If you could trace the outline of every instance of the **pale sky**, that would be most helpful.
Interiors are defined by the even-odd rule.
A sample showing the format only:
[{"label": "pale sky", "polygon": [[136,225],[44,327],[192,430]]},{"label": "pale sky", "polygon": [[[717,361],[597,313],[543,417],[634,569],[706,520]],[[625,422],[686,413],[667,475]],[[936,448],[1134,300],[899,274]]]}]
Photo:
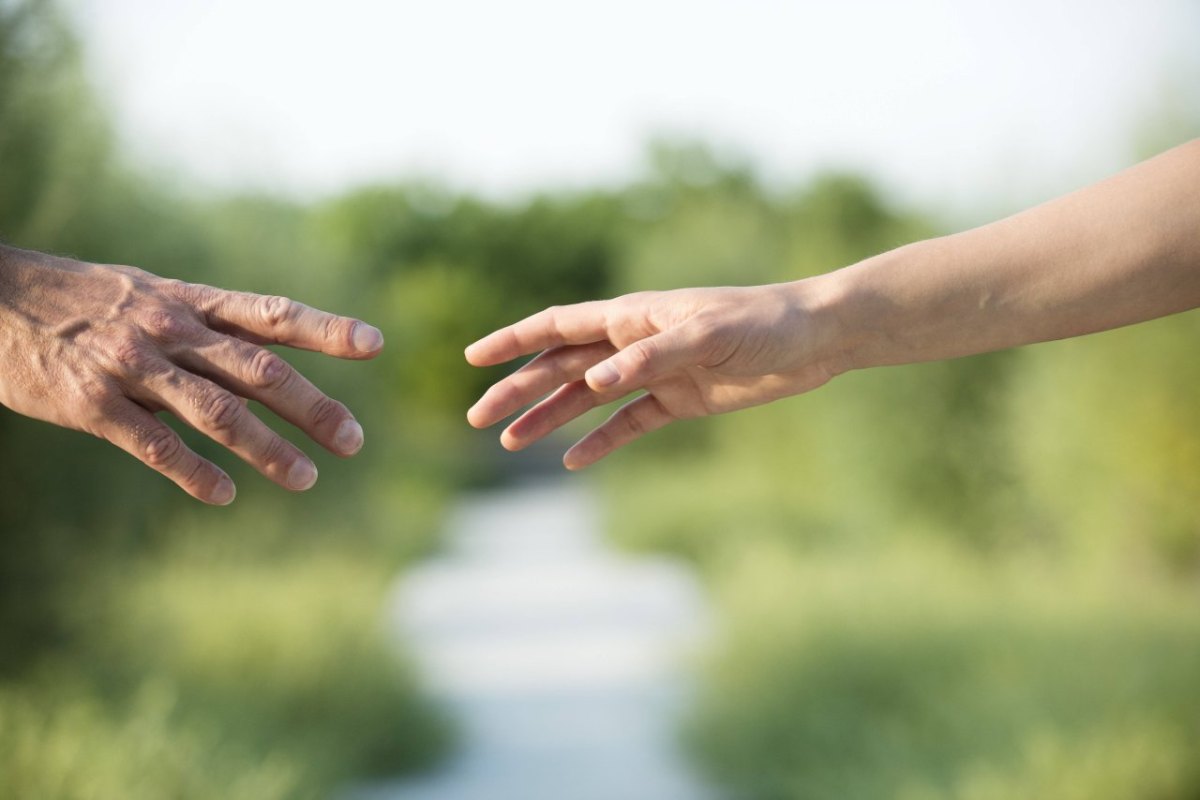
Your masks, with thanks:
[{"label": "pale sky", "polygon": [[214,185],[265,187],[313,195],[364,182],[417,174],[502,196],[544,187],[616,182],[634,173],[646,138],[661,133],[699,136],[750,155],[770,178],[791,181],[830,164],[865,169],[902,196],[942,208],[1034,199],[1094,179],[1127,163],[1139,122],[1164,106],[1163,84],[1169,75],[1200,105],[1200,5],[1190,0],[967,0],[808,2],[736,0],[440,0],[433,2],[361,0],[72,0],[90,51],[93,79],[113,105],[124,142],[143,162]]}]

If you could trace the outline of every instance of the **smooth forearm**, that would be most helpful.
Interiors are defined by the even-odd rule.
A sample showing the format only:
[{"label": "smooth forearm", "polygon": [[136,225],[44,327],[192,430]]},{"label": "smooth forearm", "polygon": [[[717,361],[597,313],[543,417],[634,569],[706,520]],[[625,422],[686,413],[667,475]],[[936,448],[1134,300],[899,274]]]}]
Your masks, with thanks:
[{"label": "smooth forearm", "polygon": [[905,246],[820,278],[839,332],[839,359],[846,369],[956,357],[1115,328],[1200,306],[1200,141],[1194,141],[1138,165],[1110,179],[1003,220],[958,234]]}]

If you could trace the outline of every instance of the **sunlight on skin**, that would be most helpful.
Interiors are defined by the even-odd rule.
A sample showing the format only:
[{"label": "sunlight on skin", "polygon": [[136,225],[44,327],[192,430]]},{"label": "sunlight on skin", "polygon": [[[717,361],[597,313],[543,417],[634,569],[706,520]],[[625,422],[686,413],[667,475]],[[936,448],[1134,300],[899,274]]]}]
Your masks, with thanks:
[{"label": "sunlight on skin", "polygon": [[838,271],[789,284],[651,292],[547,309],[489,335],[466,348],[465,357],[474,366],[493,366],[536,352],[537,358],[491,387],[466,415],[473,427],[488,427],[549,393],[504,430],[500,442],[510,450],[523,448],[588,411],[636,391],[644,391],[572,447],[563,458],[567,469],[580,469],[671,421],[731,411],[810,391],[849,369],[946,359],[1115,328],[1200,307],[1200,144],[1196,139],[1104,181],[1003,220],[959,234],[905,246]]},{"label": "sunlight on skin", "polygon": [[350,457],[363,447],[363,429],[344,406],[323,393],[264,344],[279,344],[347,359],[370,359],[384,346],[381,331],[360,321],[327,313],[283,297],[268,297],[163,279],[132,267],[90,264],[0,246],[0,403],[18,413],[110,440],[202,501],[223,506],[233,501],[237,490],[226,472],[194,452],[155,413],[168,412],[223,445],[277,484],[293,491],[306,491],[317,482],[317,468],[305,454],[273,431],[247,408],[245,398],[259,401],[337,456]]}]

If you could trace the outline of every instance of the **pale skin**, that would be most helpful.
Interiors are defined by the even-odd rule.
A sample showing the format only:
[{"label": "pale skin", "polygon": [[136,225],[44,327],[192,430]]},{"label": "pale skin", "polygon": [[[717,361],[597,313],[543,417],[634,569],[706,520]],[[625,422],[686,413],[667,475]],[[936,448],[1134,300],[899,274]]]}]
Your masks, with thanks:
[{"label": "pale skin", "polygon": [[754,287],[686,289],[647,293],[547,309],[488,335],[466,348],[466,359],[475,366],[492,366],[535,352],[536,357],[489,389],[467,414],[471,425],[482,429],[525,409],[500,435],[508,450],[524,448],[593,408],[639,393],[566,452],[564,466],[578,470],[672,421],[734,411],[813,390],[849,370],[952,358],[1102,331],[1200,307],[1200,139],[1180,146],[1101,182],[997,222],[957,234],[907,245],[833,272],[795,282]]},{"label": "pale skin", "polygon": [[195,453],[157,414],[170,414],[226,447],[277,484],[293,491],[309,490],[317,480],[316,466],[301,450],[269,428],[246,406],[246,399],[256,399],[336,455],[349,457],[363,446],[363,430],[345,406],[325,395],[265,344],[281,344],[351,360],[376,357],[384,344],[380,331],[364,322],[316,310],[284,297],[268,297],[164,279],[132,267],[88,263],[0,246],[0,403],[20,414],[104,438],[170,479],[195,498],[218,506],[232,502],[237,491],[227,472]]}]

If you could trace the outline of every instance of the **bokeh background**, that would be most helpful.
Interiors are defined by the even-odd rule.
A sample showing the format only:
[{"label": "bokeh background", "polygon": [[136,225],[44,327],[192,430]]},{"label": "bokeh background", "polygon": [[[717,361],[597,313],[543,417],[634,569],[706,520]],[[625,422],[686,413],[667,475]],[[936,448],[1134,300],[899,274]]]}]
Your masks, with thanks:
[{"label": "bokeh background", "polygon": [[[231,509],[203,508],[105,443],[0,413],[0,791],[18,798],[316,798],[371,775],[417,773],[455,752],[455,731],[379,621],[390,580],[437,545],[445,516],[461,490],[502,483],[514,469],[462,413],[499,371],[470,370],[460,351],[479,335],[543,306],[648,288],[787,280],[826,271],[894,246],[1004,215],[1200,134],[1200,10],[1193,2],[915,3],[555,2],[337,3],[0,0],[0,238],[9,243],[221,285],[291,296],[379,323],[389,342],[384,359],[366,366],[295,355],[293,362],[356,409],[370,446],[352,463],[316,456],[323,480],[305,496],[286,496],[193,435],[189,440],[229,469],[242,489]],[[702,578],[717,624],[680,735],[695,771],[730,796],[753,798],[1197,798],[1200,788],[1200,319],[1195,312],[1121,331],[969,359],[847,375],[808,397],[661,431],[580,480],[597,484],[610,539],[628,551],[677,554]]]}]

